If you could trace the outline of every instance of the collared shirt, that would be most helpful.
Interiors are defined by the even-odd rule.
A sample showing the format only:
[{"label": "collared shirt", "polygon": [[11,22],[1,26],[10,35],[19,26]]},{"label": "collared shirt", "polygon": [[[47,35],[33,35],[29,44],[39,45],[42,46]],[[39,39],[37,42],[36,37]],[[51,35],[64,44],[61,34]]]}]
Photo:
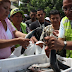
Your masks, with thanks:
[{"label": "collared shirt", "polygon": [[40,39],[41,40],[45,39],[44,38],[44,37],[49,36],[53,36],[57,38],[55,35],[53,35],[54,28],[53,30],[52,25],[49,25],[47,26],[43,29]]}]

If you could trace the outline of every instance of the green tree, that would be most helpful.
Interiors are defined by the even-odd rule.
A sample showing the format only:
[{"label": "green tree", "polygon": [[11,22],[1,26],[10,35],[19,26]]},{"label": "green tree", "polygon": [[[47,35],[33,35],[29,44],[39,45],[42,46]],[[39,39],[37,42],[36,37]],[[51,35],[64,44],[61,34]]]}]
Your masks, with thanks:
[{"label": "green tree", "polygon": [[20,8],[25,11],[26,10],[28,14],[32,8],[33,9],[37,10],[39,8],[45,9],[43,10],[46,12],[46,16],[50,16],[49,15],[50,10],[55,9],[59,10],[63,18],[64,14],[62,10],[62,0],[20,0],[24,3],[20,5]]}]

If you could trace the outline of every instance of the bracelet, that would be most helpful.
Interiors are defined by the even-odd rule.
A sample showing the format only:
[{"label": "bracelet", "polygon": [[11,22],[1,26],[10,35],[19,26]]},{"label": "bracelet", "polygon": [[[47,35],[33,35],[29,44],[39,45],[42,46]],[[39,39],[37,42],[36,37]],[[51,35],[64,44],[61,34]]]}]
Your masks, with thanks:
[{"label": "bracelet", "polygon": [[67,43],[68,42],[64,41],[64,45],[63,49],[65,49],[67,45]]}]

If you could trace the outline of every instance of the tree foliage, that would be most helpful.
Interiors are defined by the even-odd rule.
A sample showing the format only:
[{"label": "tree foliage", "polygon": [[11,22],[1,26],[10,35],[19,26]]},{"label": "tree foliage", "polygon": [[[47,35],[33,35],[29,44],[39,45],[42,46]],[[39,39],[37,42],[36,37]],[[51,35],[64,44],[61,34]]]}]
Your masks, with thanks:
[{"label": "tree foliage", "polygon": [[50,10],[55,9],[59,10],[62,16],[64,16],[64,14],[62,10],[62,0],[20,0],[24,3],[20,5],[20,8],[23,10],[27,9],[27,10],[29,13],[31,9],[33,9],[37,10],[39,8],[45,9],[43,10],[46,12],[46,16],[50,16],[49,15]]}]

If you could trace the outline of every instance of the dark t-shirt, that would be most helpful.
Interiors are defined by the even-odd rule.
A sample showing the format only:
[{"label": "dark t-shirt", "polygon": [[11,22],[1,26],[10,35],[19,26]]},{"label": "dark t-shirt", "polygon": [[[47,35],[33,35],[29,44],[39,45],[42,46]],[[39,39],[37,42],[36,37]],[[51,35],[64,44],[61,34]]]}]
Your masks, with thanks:
[{"label": "dark t-shirt", "polygon": [[26,21],[25,22],[29,28],[29,24],[33,23],[32,22],[31,19]]},{"label": "dark t-shirt", "polygon": [[46,26],[51,25],[49,23],[45,21],[46,22],[40,23],[37,21],[39,20],[36,21],[32,23],[31,22],[30,29],[31,30],[35,30],[34,34],[33,35],[37,38],[35,39],[40,40],[40,38],[43,28],[39,26],[41,25],[39,24],[43,25],[43,23],[45,28]]},{"label": "dark t-shirt", "polygon": [[46,21],[42,23],[37,22],[39,21],[38,20],[36,21],[31,23],[30,27],[29,25],[30,30],[33,30],[37,28],[38,26],[39,28],[41,23],[42,26],[43,23],[45,27],[51,24],[47,22]]}]

